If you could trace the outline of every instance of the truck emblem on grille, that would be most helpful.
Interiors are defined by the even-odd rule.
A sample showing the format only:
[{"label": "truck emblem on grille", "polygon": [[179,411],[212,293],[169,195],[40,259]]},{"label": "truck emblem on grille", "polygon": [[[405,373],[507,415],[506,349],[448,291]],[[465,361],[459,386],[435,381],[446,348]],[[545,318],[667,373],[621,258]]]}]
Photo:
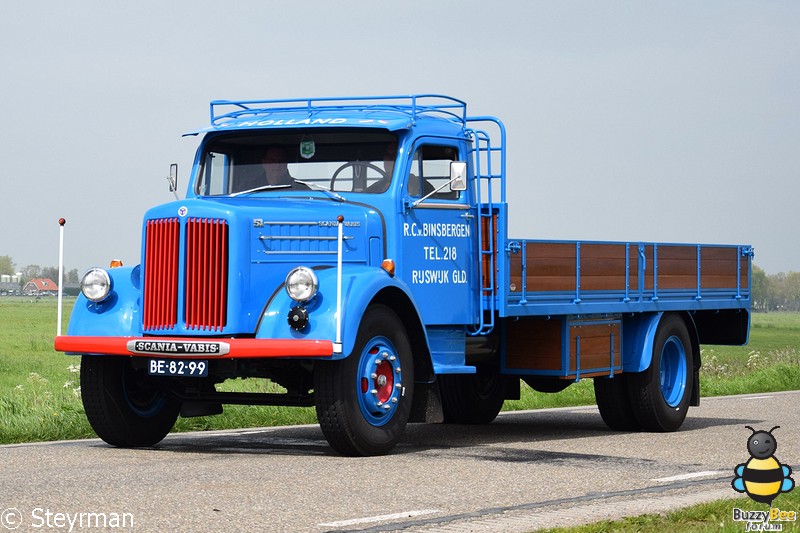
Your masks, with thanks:
[{"label": "truck emblem on grille", "polygon": [[185,217],[188,213],[188,208],[185,206],[180,206],[178,210],[178,215],[181,217]]},{"label": "truck emblem on grille", "polygon": [[[320,220],[317,224],[321,227],[336,227],[339,222],[335,220]],[[362,222],[358,221],[343,221],[342,224],[346,227],[360,227]]]}]

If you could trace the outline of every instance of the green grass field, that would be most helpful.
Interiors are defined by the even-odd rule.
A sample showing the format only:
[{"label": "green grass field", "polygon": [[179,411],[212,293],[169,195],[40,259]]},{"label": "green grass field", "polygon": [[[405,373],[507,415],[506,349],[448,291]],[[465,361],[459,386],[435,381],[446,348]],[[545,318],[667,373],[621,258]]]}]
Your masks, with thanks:
[{"label": "green grass field", "polygon": [[[547,529],[543,533],[603,533],[611,531],[626,533],[676,533],[706,531],[713,531],[723,533],[740,533],[747,531],[745,522],[733,520],[733,509],[737,508],[746,511],[767,511],[766,505],[758,503],[747,497],[705,503],[663,514],[652,514],[630,517],[616,521],[604,521],[578,527]],[[785,511],[797,511],[800,507],[800,490],[793,490],[788,493],[782,494],[773,501],[773,507]],[[770,526],[782,525],[782,531],[800,531],[800,519],[793,521],[771,521]]]},{"label": "green grass field", "polygon": [[[56,298],[35,299],[20,297],[2,297],[0,301],[0,443],[8,443],[93,437],[94,433],[85,418],[80,398],[79,377],[80,359],[53,351],[53,341],[56,331]],[[750,344],[744,347],[705,346],[702,350],[701,391],[704,396],[800,389],[800,313],[753,314]],[[317,422],[313,408],[297,408],[226,405],[223,415],[180,419],[174,430],[181,431],[311,423]],[[538,394],[523,383],[521,400],[506,402],[505,410],[514,410],[594,404],[593,380],[587,378],[557,394]],[[268,391],[273,385],[265,380],[234,380],[221,385],[227,390],[252,391]],[[66,299],[64,309],[64,324],[68,322],[74,299]]]}]

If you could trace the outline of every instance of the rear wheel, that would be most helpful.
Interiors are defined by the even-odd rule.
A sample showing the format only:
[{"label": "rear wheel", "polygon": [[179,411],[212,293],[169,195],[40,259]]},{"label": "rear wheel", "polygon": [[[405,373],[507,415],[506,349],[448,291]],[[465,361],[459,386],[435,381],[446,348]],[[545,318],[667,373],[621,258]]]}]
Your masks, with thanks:
[{"label": "rear wheel", "polygon": [[476,374],[462,375],[443,375],[438,378],[439,382],[445,423],[474,424],[488,424],[494,420],[502,408],[507,392],[508,378],[498,373],[495,369],[479,366]]},{"label": "rear wheel", "polygon": [[636,419],[632,408],[628,391],[628,375],[619,374],[611,378],[594,378],[594,387],[596,402],[603,420],[611,429],[619,431],[634,431],[639,429],[639,425]]},{"label": "rear wheel", "polygon": [[177,419],[181,402],[160,388],[158,382],[143,371],[131,368],[129,358],[108,356],[83,356],[81,362],[81,395],[87,418],[90,424],[99,437],[109,444],[121,447],[135,447],[152,446],[159,442],[169,433]]},{"label": "rear wheel", "polygon": [[375,305],[368,308],[359,328],[353,352],[346,359],[318,363],[315,369],[315,388],[316,410],[321,429],[332,448],[343,455],[356,456],[370,456],[388,453],[400,439],[409,418],[413,397],[414,374],[412,353],[404,326],[395,313],[385,305]]},{"label": "rear wheel", "polygon": [[675,314],[669,314],[662,317],[655,335],[652,358],[650,367],[642,372],[628,375],[630,396],[634,415],[641,428],[647,431],[667,432],[677,430],[685,419],[692,394],[693,357],[691,341],[686,324],[680,316]]}]

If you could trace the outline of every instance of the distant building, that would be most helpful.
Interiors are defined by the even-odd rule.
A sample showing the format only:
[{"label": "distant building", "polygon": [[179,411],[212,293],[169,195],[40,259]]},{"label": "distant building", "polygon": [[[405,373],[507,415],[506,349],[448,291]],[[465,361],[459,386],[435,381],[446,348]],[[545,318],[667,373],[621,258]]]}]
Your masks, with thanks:
[{"label": "distant building", "polygon": [[33,279],[26,283],[22,290],[24,294],[31,295],[57,295],[58,291],[58,285],[49,278],[36,278],[38,279]]},{"label": "distant building", "polygon": [[0,295],[4,296],[7,295],[16,295],[20,293],[20,286],[18,282],[12,282],[0,281]]}]

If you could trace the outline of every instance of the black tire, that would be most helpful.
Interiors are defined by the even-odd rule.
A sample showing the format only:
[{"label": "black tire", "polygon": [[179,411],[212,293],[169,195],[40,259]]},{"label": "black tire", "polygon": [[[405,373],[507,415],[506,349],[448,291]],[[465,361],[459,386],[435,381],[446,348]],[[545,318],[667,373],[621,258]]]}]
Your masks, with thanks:
[{"label": "black tire", "polygon": [[500,374],[493,368],[479,367],[477,373],[468,375],[442,375],[438,377],[444,417],[444,423],[465,424],[489,424],[495,419],[502,408],[507,393],[508,377]]},{"label": "black tire", "polygon": [[611,378],[594,378],[594,387],[596,402],[603,420],[612,430],[621,431],[636,431],[640,429],[631,405],[627,375],[619,374]]},{"label": "black tire", "polygon": [[678,314],[666,314],[662,317],[655,335],[651,365],[646,371],[627,375],[633,413],[642,430],[657,432],[668,432],[677,430],[685,419],[692,395],[693,379],[693,357],[692,346],[687,326]]},{"label": "black tire", "polygon": [[157,383],[142,370],[132,369],[128,358],[107,356],[83,356],[81,362],[81,396],[88,421],[99,437],[110,445],[121,447],[143,447],[155,445],[165,437],[175,424],[181,407],[180,401],[159,388]]},{"label": "black tire", "polygon": [[317,415],[322,432],[333,449],[342,455],[353,456],[372,456],[386,454],[392,450],[401,437],[409,418],[413,401],[414,373],[412,352],[403,323],[391,309],[381,304],[368,307],[360,325],[353,351],[346,359],[316,363],[315,372],[315,398]]}]

